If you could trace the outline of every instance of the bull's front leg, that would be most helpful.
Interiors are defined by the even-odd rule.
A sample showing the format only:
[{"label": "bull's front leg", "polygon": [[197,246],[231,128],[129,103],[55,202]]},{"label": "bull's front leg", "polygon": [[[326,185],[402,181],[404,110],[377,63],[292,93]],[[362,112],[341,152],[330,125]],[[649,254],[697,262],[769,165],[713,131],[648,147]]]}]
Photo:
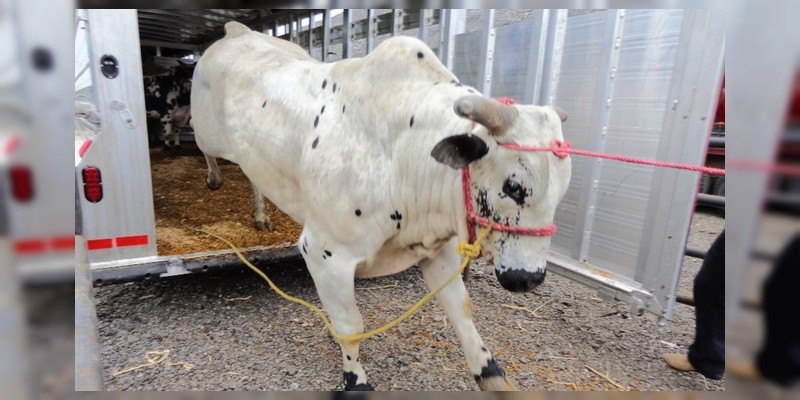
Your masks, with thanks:
[{"label": "bull's front leg", "polygon": [[[481,389],[485,391],[512,391],[517,390],[515,386],[506,376],[504,371],[494,359],[488,348],[483,342],[472,321],[471,302],[467,291],[460,274],[455,280],[441,291],[437,297],[445,311],[459,338],[466,356],[469,369]],[[457,242],[455,238],[449,241],[437,255],[419,263],[425,281],[430,291],[438,288],[448,280],[457,270],[460,264],[460,258],[455,250]]]},{"label": "bull's front leg", "polygon": [[[357,262],[355,258],[348,255],[345,250],[333,247],[328,248],[325,241],[315,237],[305,229],[299,240],[299,246],[309,271],[314,281],[316,288],[324,309],[337,333],[346,336],[350,336],[363,333],[364,327],[362,317],[358,309],[355,297],[354,279]],[[359,359],[359,341],[346,341],[338,340],[342,352],[344,377],[344,389],[348,391],[373,391],[367,380],[367,376]]]}]

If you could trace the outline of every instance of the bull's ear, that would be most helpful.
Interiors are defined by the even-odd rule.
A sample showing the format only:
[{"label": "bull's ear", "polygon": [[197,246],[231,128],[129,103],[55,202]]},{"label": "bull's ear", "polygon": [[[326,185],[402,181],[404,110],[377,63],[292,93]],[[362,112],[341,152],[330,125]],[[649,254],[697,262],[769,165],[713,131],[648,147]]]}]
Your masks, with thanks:
[{"label": "bull's ear", "polygon": [[481,158],[488,153],[488,146],[485,141],[475,135],[465,133],[463,134],[447,137],[436,144],[431,152],[431,156],[437,161],[447,165],[455,169],[463,168],[472,162]]},{"label": "bull's ear", "polygon": [[556,106],[551,106],[560,118],[561,122],[565,122],[567,119],[567,115],[566,111]]}]

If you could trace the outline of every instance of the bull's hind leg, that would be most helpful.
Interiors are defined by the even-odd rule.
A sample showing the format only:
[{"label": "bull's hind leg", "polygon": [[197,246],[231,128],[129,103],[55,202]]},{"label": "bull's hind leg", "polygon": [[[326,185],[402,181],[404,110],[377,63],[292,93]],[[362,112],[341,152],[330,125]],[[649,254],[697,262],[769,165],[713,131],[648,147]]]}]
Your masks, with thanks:
[{"label": "bull's hind leg", "polygon": [[[466,355],[469,369],[482,391],[510,391],[517,390],[515,386],[506,376],[504,371],[494,359],[490,351],[483,342],[472,321],[471,302],[460,274],[453,282],[440,291],[437,297],[456,331]],[[430,290],[434,290],[444,284],[457,270],[460,263],[459,257],[455,250],[457,239],[451,239],[444,247],[440,253],[419,263],[425,281]]]},{"label": "bull's hind leg", "polygon": [[204,154],[208,169],[206,183],[207,181],[207,187],[212,190],[216,190],[222,187],[223,183],[223,179],[215,158],[206,154]]},{"label": "bull's hind leg", "polygon": [[[363,333],[364,329],[364,324],[355,299],[354,279],[357,262],[342,249],[326,247],[326,241],[315,238],[306,227],[300,238],[298,244],[313,280],[324,309],[328,316],[335,330],[341,335],[350,336]],[[359,341],[344,341],[338,340],[341,349],[343,360],[344,382],[344,389],[348,391],[373,391],[367,380],[367,376],[359,359]]]},{"label": "bull's hind leg", "polygon": [[253,205],[254,209],[253,213],[254,221],[254,225],[257,230],[263,230],[272,231],[273,227],[265,206],[263,193],[250,181],[253,192]]},{"label": "bull's hind leg", "polygon": [[180,136],[182,129],[182,127],[175,126],[175,124],[173,124],[173,128],[172,137],[174,145],[177,149],[181,147],[180,140]]}]

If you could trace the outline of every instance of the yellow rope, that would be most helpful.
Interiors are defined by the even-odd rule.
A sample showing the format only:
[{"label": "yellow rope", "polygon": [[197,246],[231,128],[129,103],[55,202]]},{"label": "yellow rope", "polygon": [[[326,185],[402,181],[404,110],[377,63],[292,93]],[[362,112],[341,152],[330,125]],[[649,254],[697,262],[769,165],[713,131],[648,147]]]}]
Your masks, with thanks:
[{"label": "yellow rope", "polygon": [[265,273],[254,266],[246,259],[235,245],[226,239],[206,231],[198,229],[198,231],[221,240],[232,248],[241,261],[265,280],[274,291],[286,300],[302,305],[314,312],[319,316],[333,337],[341,341],[350,342],[363,340],[385,332],[399,324],[413,315],[427,302],[458,277],[473,258],[477,258],[480,254],[481,244],[490,231],[490,227],[484,227],[479,234],[474,245],[463,241],[457,246],[457,251],[464,256],[460,267],[443,285],[429,293],[413,305],[408,311],[385,325],[365,333],[347,336],[339,334],[334,328],[322,309],[299,298],[289,295],[276,286]]}]

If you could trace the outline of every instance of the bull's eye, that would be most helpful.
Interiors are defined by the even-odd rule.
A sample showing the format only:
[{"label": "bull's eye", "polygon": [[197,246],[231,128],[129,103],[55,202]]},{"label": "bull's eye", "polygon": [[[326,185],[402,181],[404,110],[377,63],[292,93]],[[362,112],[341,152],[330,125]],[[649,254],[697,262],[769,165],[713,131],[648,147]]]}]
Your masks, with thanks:
[{"label": "bull's eye", "polygon": [[507,179],[504,183],[503,188],[503,192],[510,197],[519,204],[522,204],[524,201],[524,191],[520,183],[510,179]]}]

